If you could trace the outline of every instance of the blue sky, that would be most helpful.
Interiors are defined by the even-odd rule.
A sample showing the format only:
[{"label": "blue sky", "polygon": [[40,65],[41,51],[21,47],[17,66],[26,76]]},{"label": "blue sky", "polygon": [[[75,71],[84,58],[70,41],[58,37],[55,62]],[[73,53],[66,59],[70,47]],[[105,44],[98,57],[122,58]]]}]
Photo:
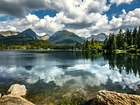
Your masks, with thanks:
[{"label": "blue sky", "polygon": [[61,30],[67,30],[75,33],[80,36],[84,37],[88,37],[93,34],[97,34],[102,32],[108,34],[113,32],[116,33],[120,28],[125,30],[127,28],[131,28],[140,26],[140,1],[138,0],[68,0],[36,0],[0,0],[0,31],[12,30],[13,31],[22,31],[28,28],[32,28],[38,35],[42,35],[47,34],[51,35],[55,32]]}]

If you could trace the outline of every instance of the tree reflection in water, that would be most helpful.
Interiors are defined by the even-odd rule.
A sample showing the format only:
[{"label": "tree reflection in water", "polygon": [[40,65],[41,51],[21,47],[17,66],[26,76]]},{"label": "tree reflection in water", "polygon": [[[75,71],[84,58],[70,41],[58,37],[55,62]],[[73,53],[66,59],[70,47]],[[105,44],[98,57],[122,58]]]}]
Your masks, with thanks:
[{"label": "tree reflection in water", "polygon": [[114,70],[116,66],[118,68],[120,73],[122,73],[123,70],[125,70],[127,74],[132,73],[134,73],[136,75],[138,74],[140,77],[140,55],[132,54],[121,53],[117,54],[113,53],[98,53],[92,54],[88,52],[83,52],[83,55],[84,59],[91,59],[94,63],[94,60],[99,59],[101,57],[103,57],[106,62],[107,60],[109,64],[109,68],[112,70]]}]

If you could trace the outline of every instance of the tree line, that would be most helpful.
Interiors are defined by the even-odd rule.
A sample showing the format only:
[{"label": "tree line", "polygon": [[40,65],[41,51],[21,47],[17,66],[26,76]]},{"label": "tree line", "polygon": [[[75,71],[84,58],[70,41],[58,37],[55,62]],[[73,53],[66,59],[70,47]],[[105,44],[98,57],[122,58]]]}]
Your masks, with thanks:
[{"label": "tree line", "polygon": [[104,42],[102,43],[95,40],[94,39],[93,37],[91,41],[85,40],[83,44],[82,50],[85,51],[95,52],[108,51],[112,51],[110,52],[114,51],[121,50],[129,52],[140,52],[140,25],[138,29],[136,26],[133,30],[128,29],[125,31],[124,32],[121,28],[118,33],[119,34],[110,33],[109,38],[106,38]]},{"label": "tree line", "polygon": [[86,42],[85,40],[82,47],[82,51],[89,51],[94,52],[98,52],[102,51],[103,47],[103,45],[99,42],[95,40],[94,39],[93,37],[91,41],[86,40]]},{"label": "tree line", "polygon": [[132,52],[136,52],[136,50],[140,49],[140,26],[139,26],[138,30],[136,26],[133,30],[128,29],[124,32],[123,33],[122,29],[120,29],[118,34],[115,34],[113,33],[109,35],[109,38],[106,38],[104,42],[104,47],[102,48],[109,50],[114,50],[118,49],[123,50],[127,50],[129,53],[129,51]]},{"label": "tree line", "polygon": [[30,49],[56,49],[60,50],[58,49],[69,50],[77,50],[82,48],[75,46],[77,45],[65,45],[67,44],[63,45],[58,45],[47,42],[49,41],[41,40],[28,40],[26,41],[17,41],[13,42],[15,41],[9,42],[11,41],[7,42],[9,41],[4,42],[0,42],[0,50],[6,49],[10,49],[8,50],[13,49],[25,49],[23,50]]}]

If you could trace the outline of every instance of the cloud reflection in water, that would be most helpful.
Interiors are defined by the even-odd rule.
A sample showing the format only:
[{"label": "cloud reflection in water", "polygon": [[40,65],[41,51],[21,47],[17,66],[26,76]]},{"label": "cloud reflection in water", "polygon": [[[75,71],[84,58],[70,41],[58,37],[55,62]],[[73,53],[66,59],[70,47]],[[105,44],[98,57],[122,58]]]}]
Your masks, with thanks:
[{"label": "cloud reflection in water", "polygon": [[139,84],[140,83],[140,79],[138,75],[135,76],[134,73],[128,74],[127,74],[124,69],[121,74],[120,74],[118,69],[116,67],[114,70],[110,70],[109,68],[109,64],[106,64],[106,63],[102,66],[98,64],[92,64],[88,62],[90,61],[79,60],[78,63],[72,66],[68,67],[62,68],[59,66],[49,66],[48,68],[48,65],[38,65],[31,68],[31,70],[26,70],[26,68],[24,67],[11,66],[11,67],[0,66],[0,77],[13,78],[22,78],[26,82],[29,84],[33,84],[40,80],[42,80],[46,83],[49,83],[50,81],[54,81],[55,84],[59,86],[63,86],[66,82],[73,80],[74,80],[74,83],[78,85],[80,87],[84,87],[88,85],[90,86],[94,86],[107,85],[108,81],[111,80],[113,84],[114,83],[119,83],[122,87],[127,86],[131,89],[137,89],[137,84]]}]

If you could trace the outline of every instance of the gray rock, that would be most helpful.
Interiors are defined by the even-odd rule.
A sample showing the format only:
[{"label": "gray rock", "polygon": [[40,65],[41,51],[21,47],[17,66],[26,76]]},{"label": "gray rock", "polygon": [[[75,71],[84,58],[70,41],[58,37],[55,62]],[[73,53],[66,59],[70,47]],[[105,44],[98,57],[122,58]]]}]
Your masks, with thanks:
[{"label": "gray rock", "polygon": [[0,97],[1,99],[2,95],[0,92]]},{"label": "gray rock", "polygon": [[16,96],[25,96],[27,91],[26,87],[24,86],[26,85],[13,84],[15,85],[13,85],[9,88],[8,93],[9,93]]},{"label": "gray rock", "polygon": [[127,94],[113,92],[102,90],[103,91],[99,91],[97,94],[96,98],[94,100],[92,105],[140,105],[140,96]]}]

